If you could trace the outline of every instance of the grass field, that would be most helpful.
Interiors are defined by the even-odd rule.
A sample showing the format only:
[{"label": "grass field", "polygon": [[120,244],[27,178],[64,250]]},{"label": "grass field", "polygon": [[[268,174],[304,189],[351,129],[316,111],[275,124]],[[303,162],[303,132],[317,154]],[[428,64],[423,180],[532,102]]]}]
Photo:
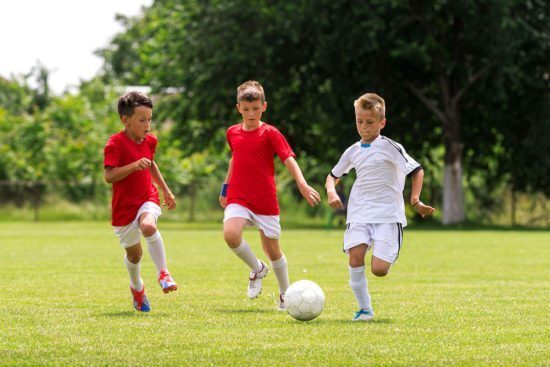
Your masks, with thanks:
[{"label": "grass field", "polygon": [[[483,231],[407,230],[399,261],[387,278],[368,277],[376,318],[370,323],[350,323],[356,305],[348,284],[347,259],[340,251],[342,230],[283,230],[282,244],[288,258],[291,280],[312,279],[324,289],[327,299],[326,308],[319,318],[307,323],[295,321],[286,314],[275,311],[277,288],[273,273],[266,279],[261,297],[253,302],[246,298],[247,269],[224,245],[220,228],[194,229],[161,221],[160,228],[166,243],[170,268],[181,288],[176,292],[165,296],[155,283],[155,271],[149,256],[145,251],[142,272],[152,309],[148,315],[133,312],[122,252],[108,223],[0,223],[0,366],[107,366],[126,365],[157,366],[357,366],[363,365],[438,366],[550,366],[550,231]],[[258,234],[248,229],[245,236],[259,253]]]}]

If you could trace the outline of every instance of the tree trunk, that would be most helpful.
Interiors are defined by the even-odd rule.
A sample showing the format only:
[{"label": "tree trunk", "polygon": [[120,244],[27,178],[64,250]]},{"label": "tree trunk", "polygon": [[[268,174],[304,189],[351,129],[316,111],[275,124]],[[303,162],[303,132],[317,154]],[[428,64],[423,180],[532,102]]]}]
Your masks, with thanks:
[{"label": "tree trunk", "polygon": [[464,201],[464,195],[462,183],[462,177],[463,173],[462,168],[462,144],[455,142],[446,144],[446,152],[443,193],[443,224],[448,224],[459,223],[465,220]]},{"label": "tree trunk", "polygon": [[462,162],[463,145],[460,130],[460,117],[458,105],[458,100],[450,97],[448,82],[442,78],[441,82],[443,98],[444,108],[443,128],[445,147],[445,162],[443,204],[443,224],[451,224],[463,222],[465,218],[464,203],[464,192],[462,182],[463,173]]}]

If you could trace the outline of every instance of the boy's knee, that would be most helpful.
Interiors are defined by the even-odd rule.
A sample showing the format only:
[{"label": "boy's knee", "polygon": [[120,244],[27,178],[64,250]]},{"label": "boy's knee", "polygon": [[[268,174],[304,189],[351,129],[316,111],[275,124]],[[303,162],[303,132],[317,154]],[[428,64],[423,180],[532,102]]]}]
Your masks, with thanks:
[{"label": "boy's knee", "polygon": [[364,258],[356,258],[350,257],[349,262],[349,266],[352,266],[350,267],[355,268],[360,267],[365,265]]},{"label": "boy's knee", "polygon": [[131,248],[127,248],[126,251],[126,257],[128,261],[134,264],[136,264],[140,262],[142,257],[142,250],[141,246],[132,246]]},{"label": "boy's knee", "polygon": [[230,229],[224,229],[224,239],[228,245],[229,247],[233,248],[238,247],[241,243],[242,242],[241,233],[237,231]]},{"label": "boy's knee", "polygon": [[390,267],[372,267],[371,270],[372,274],[378,277],[383,277],[387,275],[389,273]]},{"label": "boy's knee", "polygon": [[140,228],[142,233],[145,237],[149,237],[153,235],[157,230],[156,225],[155,223],[145,223],[145,222],[141,224]]}]

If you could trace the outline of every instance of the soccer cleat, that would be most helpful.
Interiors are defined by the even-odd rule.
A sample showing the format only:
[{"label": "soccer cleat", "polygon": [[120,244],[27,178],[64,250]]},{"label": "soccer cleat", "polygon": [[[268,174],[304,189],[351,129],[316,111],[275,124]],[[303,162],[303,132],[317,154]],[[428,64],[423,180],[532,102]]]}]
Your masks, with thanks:
[{"label": "soccer cleat", "polygon": [[366,309],[368,310],[363,309],[359,309],[361,310],[357,311],[352,319],[352,321],[369,321],[373,319],[374,315],[374,313],[372,309]]},{"label": "soccer cleat", "polygon": [[279,304],[277,308],[278,311],[286,311],[286,309],[284,297],[285,296],[284,294],[280,294],[279,299]]},{"label": "soccer cleat", "polygon": [[260,271],[256,273],[257,272],[250,272],[249,279],[247,294],[250,299],[254,299],[258,297],[261,292],[262,288],[262,279],[266,277],[269,270],[266,264],[261,260],[262,267]]},{"label": "soccer cleat", "polygon": [[144,287],[144,285],[142,290],[141,291],[137,291],[130,286],[131,291],[133,298],[133,304],[134,308],[138,311],[145,312],[149,312],[150,310],[150,305],[147,297],[145,294]]},{"label": "soccer cleat", "polygon": [[177,290],[177,284],[173,279],[171,275],[166,271],[161,271],[159,275],[158,282],[162,289],[164,293],[169,293],[169,292]]}]

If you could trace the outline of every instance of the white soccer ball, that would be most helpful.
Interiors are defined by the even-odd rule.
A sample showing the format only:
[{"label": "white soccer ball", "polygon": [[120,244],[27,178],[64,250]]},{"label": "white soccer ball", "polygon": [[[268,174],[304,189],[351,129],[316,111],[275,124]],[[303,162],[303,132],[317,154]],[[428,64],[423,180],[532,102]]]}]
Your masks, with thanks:
[{"label": "white soccer ball", "polygon": [[300,280],[290,285],[285,294],[285,306],[289,315],[298,320],[303,321],[313,320],[320,315],[324,308],[325,300],[325,295],[321,288],[315,283],[309,280]]}]

